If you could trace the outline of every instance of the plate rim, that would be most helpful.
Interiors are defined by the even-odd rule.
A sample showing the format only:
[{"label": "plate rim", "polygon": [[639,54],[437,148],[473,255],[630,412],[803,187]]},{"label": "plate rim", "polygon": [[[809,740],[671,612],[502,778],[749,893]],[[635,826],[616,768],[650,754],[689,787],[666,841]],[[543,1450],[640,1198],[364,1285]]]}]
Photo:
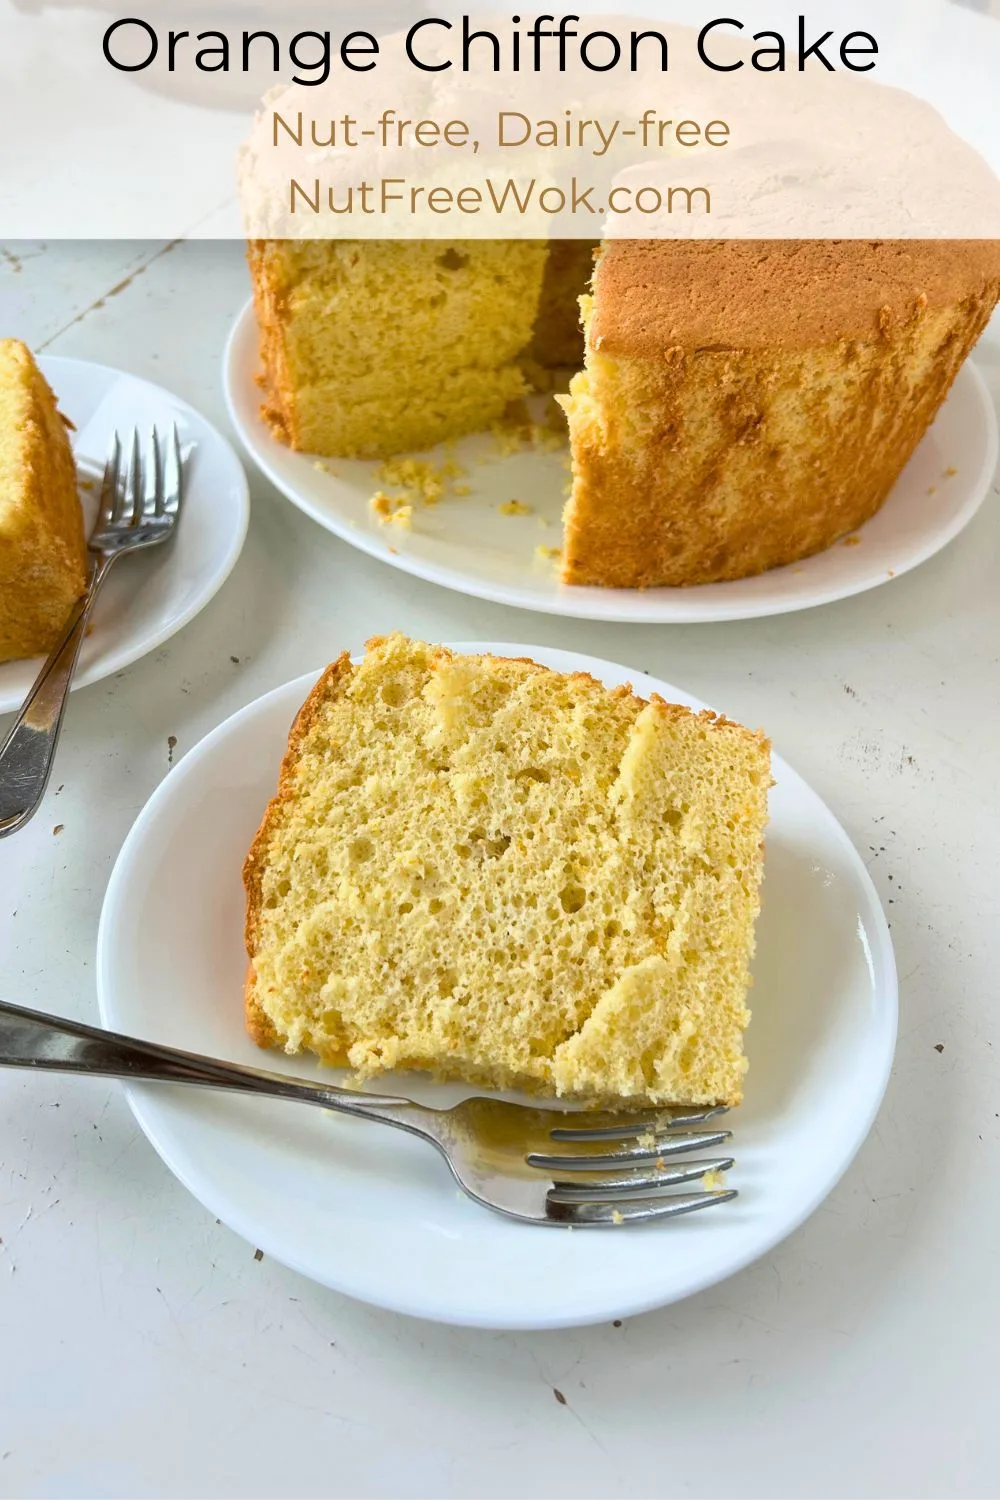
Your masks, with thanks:
[{"label": "plate rim", "polygon": [[[463,1313],[455,1315],[394,1293],[378,1297],[349,1277],[335,1281],[290,1249],[266,1224],[262,1232],[225,1189],[199,1175],[186,1154],[167,1139],[155,1112],[156,1085],[124,1085],[126,1097],[137,1123],[165,1165],[207,1211],[283,1265],[328,1289],[387,1311],[452,1326],[511,1331],[543,1330],[596,1324],[615,1317],[635,1317],[685,1299],[727,1280],[763,1257],[802,1226],[840,1182],[864,1144],[879,1113],[891,1075],[898,1035],[899,993],[897,965],[888,921],[874,882],[849,835],[819,793],[775,751],[771,766],[777,782],[784,778],[797,782],[812,798],[817,813],[843,851],[865,903],[871,931],[878,935],[869,960],[877,981],[872,988],[881,1001],[872,1034],[871,1091],[864,1111],[855,1111],[834,1171],[785,1219],[768,1227],[761,1239],[734,1257],[722,1271],[713,1268],[667,1296],[647,1293],[627,1299],[624,1288],[613,1308],[604,1303],[593,1312],[549,1317]],[[112,933],[122,895],[129,887],[130,864],[140,854],[146,830],[174,794],[187,761],[196,767],[239,722],[253,718],[284,696],[304,699],[322,668],[279,684],[234,712],[194,744],[153,792],[129,830],[111,873],[100,913],[95,969],[99,1013],[102,1024],[114,1029],[117,1024],[112,994]],[[698,706],[701,700],[646,673],[603,659],[559,648],[489,641],[447,643],[455,651],[543,657],[569,657],[603,681],[599,668],[631,673],[639,691],[667,689]]]},{"label": "plate rim", "polygon": [[[100,362],[72,356],[43,353],[38,356],[39,368],[55,391],[57,402],[61,402],[57,378],[46,373],[54,366],[72,366],[79,370],[95,371],[103,377],[133,380],[166,399],[208,429],[218,443],[233,471],[233,493],[236,500],[236,525],[213,573],[210,588],[202,590],[190,604],[141,644],[126,639],[75,672],[71,684],[71,692],[91,686],[130,666],[158,649],[195,619],[227,582],[241,555],[248,531],[250,515],[249,481],[244,463],[232,442],[197,408],[165,387],[127,370]],[[17,713],[23,701],[23,693],[12,699],[0,686],[0,714]],[[40,669],[43,657],[19,658],[19,661],[36,664],[35,670]]]},{"label": "plate rim", "polygon": [[[278,492],[323,529],[366,555],[412,577],[476,599],[526,611],[605,623],[703,625],[776,617],[821,607],[864,594],[901,578],[942,552],[971,524],[989,494],[1000,460],[1000,425],[990,390],[971,355],[961,366],[948,396],[962,379],[969,383],[985,423],[986,455],[982,471],[970,487],[968,496],[946,525],[936,531],[900,567],[819,591],[807,597],[696,607],[698,589],[670,588],[642,590],[564,588],[555,594],[527,594],[520,588],[486,583],[453,567],[418,558],[402,549],[390,553],[377,538],[321,510],[284,477],[261,449],[259,417],[251,427],[244,419],[238,394],[240,372],[246,373],[239,357],[242,343],[257,331],[252,296],[238,312],[227,336],[222,359],[222,388],[228,416],[245,454]],[[637,612],[613,601],[623,597],[662,601],[659,608]],[[608,607],[597,608],[596,594]]]}]

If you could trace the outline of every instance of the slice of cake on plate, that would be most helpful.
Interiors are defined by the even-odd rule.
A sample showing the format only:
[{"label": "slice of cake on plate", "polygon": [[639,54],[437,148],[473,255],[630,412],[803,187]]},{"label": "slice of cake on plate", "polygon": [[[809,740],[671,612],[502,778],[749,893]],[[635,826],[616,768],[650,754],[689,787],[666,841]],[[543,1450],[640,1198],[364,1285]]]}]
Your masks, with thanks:
[{"label": "slice of cake on plate", "polygon": [[58,641],[72,605],[86,590],[89,564],[74,461],[65,423],[51,391],[27,348],[18,340],[0,340],[0,661],[47,654]]},{"label": "slice of cake on plate", "polygon": [[373,640],[360,664],[344,656],[325,671],[293,725],[278,787],[246,861],[247,1025],[258,1044],[307,1051],[366,1076],[403,1068],[570,1099],[685,1105],[740,1102],[745,1066],[742,1044],[762,866],[770,751],[766,738],[721,718],[605,686],[584,674],[562,675],[527,661],[455,654],[397,636]]}]

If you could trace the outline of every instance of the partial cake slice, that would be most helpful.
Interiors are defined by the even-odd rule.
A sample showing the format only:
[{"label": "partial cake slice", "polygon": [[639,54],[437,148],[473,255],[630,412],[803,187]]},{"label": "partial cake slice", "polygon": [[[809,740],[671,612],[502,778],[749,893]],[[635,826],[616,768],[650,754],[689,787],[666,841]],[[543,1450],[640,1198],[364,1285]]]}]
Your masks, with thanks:
[{"label": "partial cake slice", "polygon": [[769,784],[769,746],[764,737],[718,717],[604,687],[587,675],[562,676],[526,660],[461,655],[396,636],[371,641],[360,665],[343,656],[322,676],[293,725],[279,784],[245,864],[248,1031],[260,1045],[315,1052],[328,1063],[350,1065],[363,1076],[403,1068],[588,1101],[695,1105],[740,1102],[745,1066],[742,1047]]},{"label": "partial cake slice", "polygon": [[66,429],[52,393],[25,345],[13,339],[0,341],[0,662],[49,652],[57,640],[73,604],[85,591],[88,575],[88,556],[73,456]]},{"label": "partial cake slice", "polygon": [[691,585],[746,577],[820,552],[871,518],[884,502],[936,413],[1000,297],[1000,244],[990,241],[694,241],[611,241],[597,263],[592,298],[585,298],[586,365],[561,401],[568,415],[573,458],[573,488],[565,513],[563,580],[572,584],[632,587]]},{"label": "partial cake slice", "polygon": [[249,252],[263,367],[264,415],[279,438],[293,448],[319,454],[352,457],[385,457],[490,427],[527,388],[519,361],[531,340],[547,253],[546,244],[526,241],[430,241],[326,242],[252,241]]}]

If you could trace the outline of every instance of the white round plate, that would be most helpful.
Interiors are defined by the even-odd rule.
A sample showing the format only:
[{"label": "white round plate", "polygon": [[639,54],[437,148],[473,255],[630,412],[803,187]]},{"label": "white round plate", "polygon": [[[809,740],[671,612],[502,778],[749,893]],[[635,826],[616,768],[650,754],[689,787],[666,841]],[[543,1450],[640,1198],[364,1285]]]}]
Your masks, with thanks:
[{"label": "white round plate", "polygon": [[[881,512],[860,531],[858,545],[838,544],[813,558],[748,579],[687,589],[657,588],[644,591],[565,586],[557,580],[555,563],[535,550],[560,546],[568,450],[501,455],[492,436],[476,436],[430,453],[437,462],[454,456],[465,468],[470,495],[414,508],[412,531],[380,523],[368,502],[378,489],[393,490],[378,478],[379,463],[316,458],[291,451],[275,439],[260,417],[258,337],[252,307],[246,306],[233,327],[224,361],[225,394],[231,419],[245,447],[265,476],[292,502],[328,530],[363,551],[413,575],[472,596],[527,609],[571,617],[638,623],[697,623],[752,618],[806,609],[866,591],[910,570],[936,554],[970,522],[990,488],[998,457],[997,420],[989,394],[974,365],[964,366],[944,407]],[[514,498],[531,505],[530,515],[503,515],[499,506]]]},{"label": "white round plate", "polygon": [[[837,1182],[868,1133],[888,1079],[896,1035],[897,978],[887,924],[865,867],[836,820],[800,777],[776,758],[751,1028],[746,1103],[730,1117],[736,1166],[727,1179],[741,1194],[732,1204],[665,1224],[603,1232],[517,1225],[465,1199],[432,1148],[396,1131],[299,1106],[168,1086],[134,1085],[127,1092],[139,1123],[170,1169],[212,1213],[269,1255],[337,1291],[399,1312],[455,1324],[515,1329],[569,1326],[641,1313],[706,1288],[763,1255],[806,1218]],[[125,842],[108,888],[99,932],[97,974],[102,1021],[113,1029],[221,1057],[316,1077],[324,1071],[309,1061],[259,1053],[243,1032],[243,899],[240,866],[275,784],[291,721],[316,677],[307,675],[265,696],[230,718],[188,753],[152,797]],[[559,671],[588,671],[611,686],[631,681],[639,693],[702,706],[673,687],[622,667],[567,652],[518,645],[478,643],[455,649],[533,658]],[[470,1091],[407,1076],[392,1085],[426,1102],[451,1103]]]},{"label": "white round plate", "polygon": [[[118,563],[95,605],[90,633],[85,637],[73,688],[86,686],[121,670],[160,645],[190,621],[218,591],[239,558],[249,519],[249,501],[245,470],[230,444],[194,409],[165,390],[128,373],[79,359],[45,356],[39,362],[65,416],[74,424],[72,435],[87,529],[93,526],[111,431],[177,422],[185,459],[185,499],[175,538],[165,546]],[[0,713],[18,710],[42,665],[39,657],[0,664]]]}]

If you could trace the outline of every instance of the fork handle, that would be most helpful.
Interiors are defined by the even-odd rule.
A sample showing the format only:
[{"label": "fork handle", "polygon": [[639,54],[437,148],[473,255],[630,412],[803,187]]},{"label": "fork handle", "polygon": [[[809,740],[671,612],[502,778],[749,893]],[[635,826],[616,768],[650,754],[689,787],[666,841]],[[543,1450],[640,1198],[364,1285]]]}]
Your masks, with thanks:
[{"label": "fork handle", "polygon": [[183,1083],[308,1103],[354,1115],[372,1117],[407,1128],[406,1115],[415,1123],[425,1111],[408,1099],[357,1092],[190,1053],[0,1001],[0,1066],[114,1077],[130,1080]]},{"label": "fork handle", "polygon": [[61,636],[42,667],[11,729],[0,747],[0,837],[8,836],[26,824],[38,809],[47,786],[61,730],[68,693],[94,600],[114,560],[112,556],[95,561],[87,591],[73,606]]}]

